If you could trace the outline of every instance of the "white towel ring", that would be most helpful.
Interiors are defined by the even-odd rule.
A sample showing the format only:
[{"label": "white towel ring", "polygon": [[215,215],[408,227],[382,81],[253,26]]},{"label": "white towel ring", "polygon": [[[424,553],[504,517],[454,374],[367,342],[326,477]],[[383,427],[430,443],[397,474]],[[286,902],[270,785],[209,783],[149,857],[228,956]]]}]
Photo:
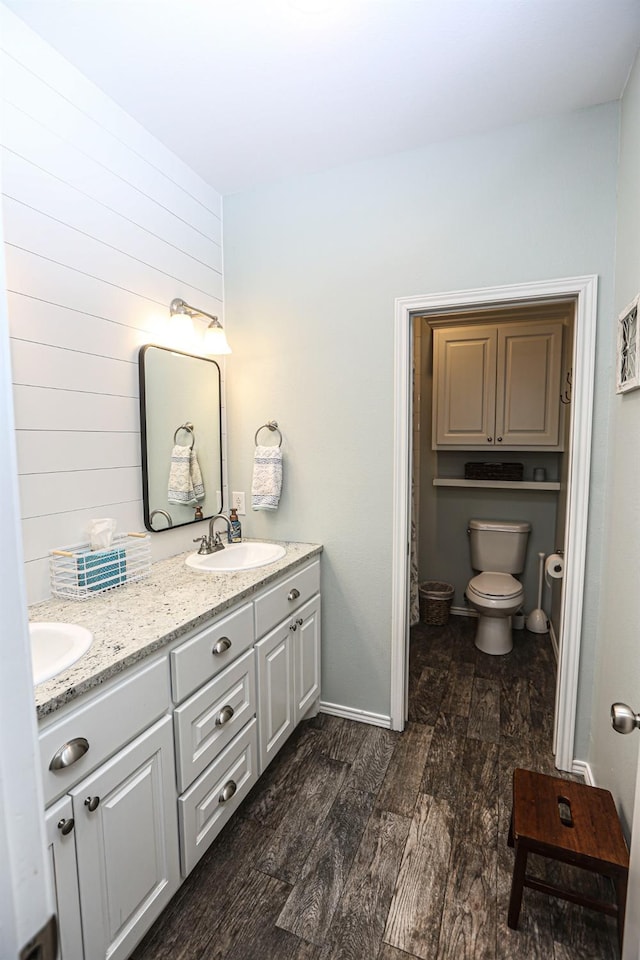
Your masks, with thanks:
[{"label": "white towel ring", "polygon": [[186,422],[177,428],[174,434],[174,446],[177,442],[177,437],[180,430],[184,430],[188,432],[191,436],[190,449],[193,449],[195,441],[194,426],[192,422]]},{"label": "white towel ring", "polygon": [[281,447],[283,438],[281,432],[278,427],[278,423],[275,421],[269,421],[263,425],[259,427],[255,434],[254,442],[257,446],[258,442],[258,436],[261,430],[265,429],[265,428],[277,433],[279,438],[278,447]]}]

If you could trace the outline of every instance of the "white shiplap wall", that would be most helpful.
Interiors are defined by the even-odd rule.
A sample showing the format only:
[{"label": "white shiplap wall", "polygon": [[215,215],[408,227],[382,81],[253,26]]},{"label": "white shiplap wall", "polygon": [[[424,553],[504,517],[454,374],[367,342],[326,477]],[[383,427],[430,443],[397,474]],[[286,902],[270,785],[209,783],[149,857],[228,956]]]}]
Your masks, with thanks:
[{"label": "white shiplap wall", "polygon": [[[137,359],[139,347],[146,342],[168,342],[168,304],[177,295],[211,313],[223,314],[221,197],[17,18],[0,4],[0,63],[2,87],[2,193],[20,487],[27,588],[30,603],[49,595],[48,549],[86,539],[88,520],[102,516],[116,517],[119,531],[143,529]],[[194,527],[152,537],[155,559],[190,547]]]}]

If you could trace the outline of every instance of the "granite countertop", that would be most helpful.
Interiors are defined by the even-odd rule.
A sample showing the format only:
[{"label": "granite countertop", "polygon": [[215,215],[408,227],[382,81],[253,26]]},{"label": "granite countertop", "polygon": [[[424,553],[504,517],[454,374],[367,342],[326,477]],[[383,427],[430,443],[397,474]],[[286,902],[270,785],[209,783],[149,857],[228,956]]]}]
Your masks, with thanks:
[{"label": "granite countertop", "polygon": [[286,549],[285,557],[271,564],[245,571],[229,573],[200,572],[187,567],[184,562],[187,553],[154,563],[149,577],[101,594],[83,602],[60,599],[49,600],[28,609],[30,622],[66,622],[84,626],[93,633],[93,642],[88,652],[67,670],[35,687],[34,692],[38,718],[43,718],[174,640],[252,595],[279,577],[321,553],[322,545],[296,542],[281,542]]}]

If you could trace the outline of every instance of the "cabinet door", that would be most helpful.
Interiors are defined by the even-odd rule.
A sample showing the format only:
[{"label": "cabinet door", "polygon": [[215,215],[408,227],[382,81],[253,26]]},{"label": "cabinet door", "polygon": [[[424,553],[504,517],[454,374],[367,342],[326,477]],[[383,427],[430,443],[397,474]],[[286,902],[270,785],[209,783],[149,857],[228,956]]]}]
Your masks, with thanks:
[{"label": "cabinet door", "polygon": [[496,377],[496,327],[478,325],[434,330],[434,379],[433,446],[494,445]]},{"label": "cabinet door", "polygon": [[511,324],[498,327],[496,419],[496,442],[501,446],[533,446],[558,447],[560,415],[560,388],[563,327],[561,323],[538,323]]},{"label": "cabinet door", "polygon": [[171,717],[165,717],[100,767],[72,791],[76,833],[78,869],[85,955],[92,960],[123,960],[163,909],[179,885],[179,868],[175,774]]},{"label": "cabinet door", "polygon": [[71,797],[65,797],[46,811],[45,822],[49,860],[55,898],[55,908],[58,919],[59,960],[82,960],[83,955],[76,857],[76,837]]},{"label": "cabinet door", "polygon": [[295,724],[299,722],[320,694],[320,598],[317,597],[297,612],[294,622],[297,630],[293,631],[294,661]]},{"label": "cabinet door", "polygon": [[295,727],[293,657],[293,621],[288,620],[275,629],[256,645],[257,676],[260,760],[260,773],[263,772]]}]

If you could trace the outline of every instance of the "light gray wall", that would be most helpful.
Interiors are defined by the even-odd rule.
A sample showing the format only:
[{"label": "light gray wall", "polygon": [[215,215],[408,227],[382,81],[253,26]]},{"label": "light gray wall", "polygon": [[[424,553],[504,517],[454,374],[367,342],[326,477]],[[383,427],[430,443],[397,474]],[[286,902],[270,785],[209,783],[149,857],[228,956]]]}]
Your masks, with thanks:
[{"label": "light gray wall", "polygon": [[[384,715],[389,713],[391,595],[393,343],[394,299],[401,296],[594,273],[600,275],[599,305],[607,343],[612,308],[618,104],[610,105],[295,179],[229,197],[225,201],[225,268],[227,307],[234,338],[228,385],[231,489],[250,489],[254,429],[270,417],[278,419],[285,437],[285,489],[278,513],[246,517],[247,534],[317,540],[326,544],[323,565],[323,700]],[[593,469],[583,673],[580,696],[587,717],[591,708],[593,656],[601,558],[604,462],[596,456]],[[610,354],[607,346],[597,368],[594,444],[596,451],[605,445],[609,397]]]},{"label": "light gray wall", "polygon": [[[610,476],[608,487],[607,535],[600,589],[600,614],[598,622],[597,672],[591,722],[590,759],[597,783],[613,791],[626,826],[631,824],[639,740],[637,735],[624,737],[614,734],[609,723],[610,704],[615,701],[625,701],[640,711],[640,390],[615,396],[615,376],[612,370],[605,384],[612,398],[609,450]],[[615,307],[606,321],[606,334],[609,346],[615,344],[616,317],[640,291],[640,60],[637,60],[623,99],[621,125],[615,289]]]}]

